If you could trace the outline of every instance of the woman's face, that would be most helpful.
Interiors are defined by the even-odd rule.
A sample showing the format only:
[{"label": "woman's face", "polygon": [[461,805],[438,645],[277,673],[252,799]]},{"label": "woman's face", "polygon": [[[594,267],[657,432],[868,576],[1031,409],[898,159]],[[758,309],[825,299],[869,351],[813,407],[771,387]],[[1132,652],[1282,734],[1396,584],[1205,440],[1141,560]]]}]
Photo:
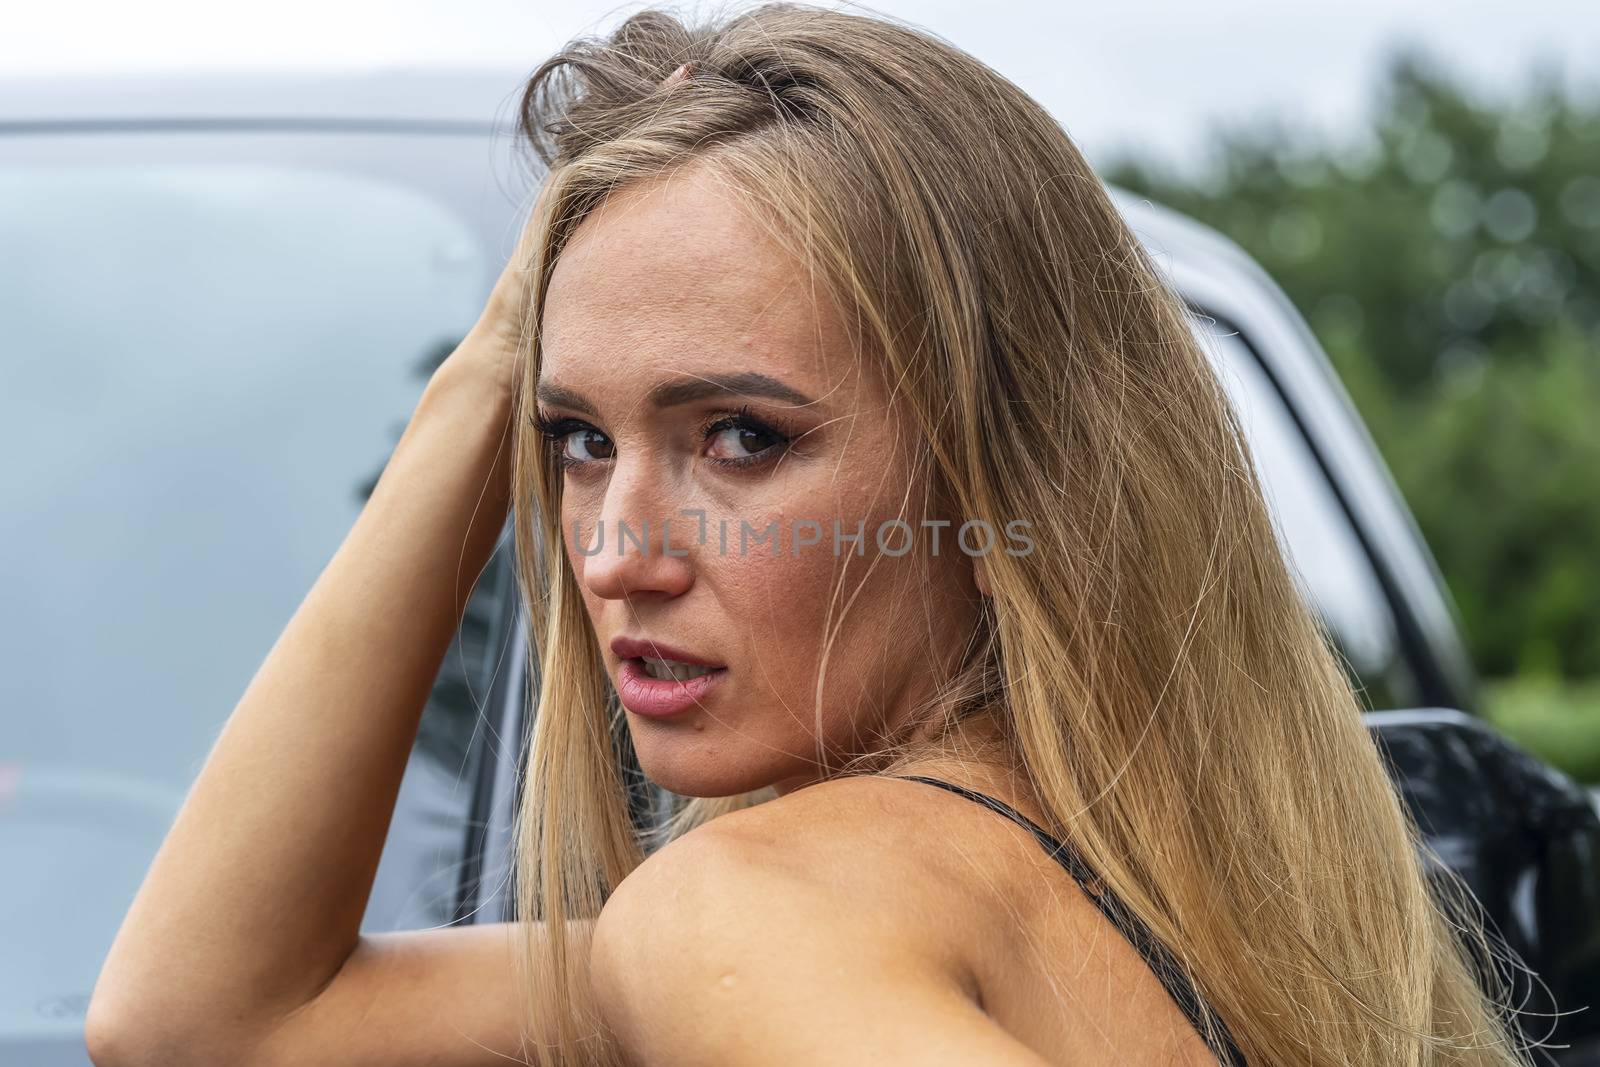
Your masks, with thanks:
[{"label": "woman's face", "polygon": [[[915,559],[929,552],[934,528],[920,527],[908,448],[911,427],[891,411],[881,378],[860,365],[839,310],[723,186],[690,167],[674,176],[617,193],[577,228],[555,266],[544,308],[538,418],[565,468],[561,521],[567,554],[645,773],[679,795],[722,796],[771,785],[786,792],[818,777],[818,741],[832,757],[865,751],[931,691],[932,659],[958,656],[977,619],[972,564],[946,527],[926,583]],[[902,515],[918,548],[902,555],[906,531],[879,525]]]}]

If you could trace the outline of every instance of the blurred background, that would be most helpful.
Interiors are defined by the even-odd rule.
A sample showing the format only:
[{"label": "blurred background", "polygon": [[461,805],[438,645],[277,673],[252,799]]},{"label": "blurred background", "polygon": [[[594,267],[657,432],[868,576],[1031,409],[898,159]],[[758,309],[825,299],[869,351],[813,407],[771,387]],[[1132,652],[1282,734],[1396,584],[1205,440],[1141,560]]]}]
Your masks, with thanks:
[{"label": "blurred background", "polygon": [[[428,376],[473,322],[511,247],[528,179],[507,129],[521,81],[571,36],[605,30],[645,4],[515,4],[494,0],[286,0],[263,8],[168,0],[132,5],[82,1],[9,7],[0,39],[0,388],[0,812],[0,1064],[85,1063],[75,1039],[99,959],[226,714],[363,504]],[[1115,5],[889,0],[869,8],[928,28],[995,67],[1048,107],[1111,184],[1222,232],[1265,269],[1309,324],[1411,510],[1454,608],[1437,656],[1406,649],[1362,552],[1298,438],[1294,410],[1271,414],[1271,384],[1255,370],[1236,396],[1261,403],[1256,438],[1296,554],[1372,707],[1463,706],[1581,781],[1600,785],[1600,69],[1600,16],[1591,0],[1305,4],[1127,2]],[[519,725],[511,589],[503,552],[479,586],[424,716],[363,930],[462,922],[504,886],[490,839],[505,811]],[[1435,686],[1425,680],[1458,631],[1479,685]],[[668,5],[692,13],[750,6]]]}]

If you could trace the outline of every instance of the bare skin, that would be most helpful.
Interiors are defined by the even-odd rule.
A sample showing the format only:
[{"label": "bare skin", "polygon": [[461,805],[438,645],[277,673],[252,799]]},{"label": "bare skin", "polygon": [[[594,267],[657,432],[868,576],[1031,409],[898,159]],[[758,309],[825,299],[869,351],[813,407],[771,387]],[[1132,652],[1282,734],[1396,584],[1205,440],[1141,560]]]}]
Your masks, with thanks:
[{"label": "bare skin", "polygon": [[[778,800],[720,818],[661,849],[619,886],[593,929],[592,987],[632,1061],[640,1065],[895,1062],[1008,1065],[1214,1062],[1153,975],[1029,835],[988,810],[923,784],[875,779],[823,780],[813,759],[819,724],[829,749],[848,750],[905,715],[926,692],[925,659],[884,652],[885,628],[918,631],[948,653],[968,627],[984,577],[958,554],[930,594],[934,617],[901,619],[909,578],[890,567],[872,579],[832,652],[829,683],[817,691],[816,604],[833,580],[833,558],[611,555],[570,557],[603,650],[615,635],[645,635],[721,659],[729,675],[703,706],[669,718],[628,717],[644,770],[673,791],[708,796],[775,785]],[[522,282],[518,250],[473,331],[435,375],[365,510],[269,654],[222,732],[117,936],[91,1002],[87,1041],[99,1067],[202,1064],[496,1065],[521,1058],[523,1017],[511,946],[539,930],[507,923],[370,936],[358,932],[405,764],[431,683],[508,511],[507,433]],[[581,458],[609,453],[610,468],[569,469],[564,523],[672,510],[687,498],[737,514],[876,514],[906,488],[887,397],[847,352],[838,322],[715,184],[689,174],[650,193],[609,203],[581,226],[552,279],[542,382],[590,410],[545,411],[586,421]],[[806,424],[799,450],[758,477],[706,462],[743,456],[766,438],[734,430],[700,438],[706,411],[652,407],[645,394],[662,381],[742,370],[778,377],[817,403],[783,416]],[[910,769],[975,787],[1043,820],[1026,782],[991,762],[928,758]],[[980,717],[966,727],[974,745],[995,727]],[[622,658],[605,652],[614,681]]]},{"label": "bare skin", "polygon": [[[629,876],[599,918],[591,961],[595,991],[634,1061],[640,1065],[874,1063],[1043,1065],[1215,1065],[1215,1059],[1141,958],[1025,831],[977,804],[919,783],[857,778],[824,783],[718,819],[664,848]],[[930,763],[915,770],[1005,795],[993,778]]]}]

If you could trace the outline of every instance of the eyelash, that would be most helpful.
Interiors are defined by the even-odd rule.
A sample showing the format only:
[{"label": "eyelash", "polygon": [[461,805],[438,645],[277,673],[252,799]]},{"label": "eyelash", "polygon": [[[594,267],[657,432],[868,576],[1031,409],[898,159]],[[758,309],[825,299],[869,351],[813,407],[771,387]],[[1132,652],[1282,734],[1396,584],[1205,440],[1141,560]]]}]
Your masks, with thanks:
[{"label": "eyelash", "polygon": [[[708,461],[726,469],[746,469],[774,461],[786,451],[793,442],[793,435],[775,422],[755,417],[745,405],[736,410],[713,413],[699,431],[702,445],[717,434],[730,429],[742,429],[777,438],[775,442],[755,455],[730,459],[711,457]],[[571,417],[551,418],[539,412],[530,419],[545,439],[563,470],[574,470],[598,461],[577,460],[567,455],[564,444],[566,438],[576,432],[588,430],[599,431],[589,423]]]}]

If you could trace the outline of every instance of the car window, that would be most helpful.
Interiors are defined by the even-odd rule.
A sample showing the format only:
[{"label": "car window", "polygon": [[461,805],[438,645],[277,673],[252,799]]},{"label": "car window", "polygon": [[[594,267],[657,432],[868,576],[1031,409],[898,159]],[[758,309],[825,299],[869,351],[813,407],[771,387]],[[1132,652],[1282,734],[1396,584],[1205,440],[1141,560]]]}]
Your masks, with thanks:
[{"label": "car window", "polygon": [[1328,626],[1348,674],[1361,691],[1365,708],[1409,707],[1418,689],[1399,638],[1394,616],[1366,550],[1297,423],[1256,356],[1239,333],[1221,328],[1209,319],[1196,320],[1195,328],[1243,425],[1270,508],[1278,540],[1303,595]]},{"label": "car window", "polygon": [[[397,183],[310,167],[186,164],[179,166],[11,166],[0,168],[0,320],[6,382],[0,400],[3,483],[0,640],[0,857],[0,1039],[76,1033],[106,949],[189,785],[261,660],[356,518],[434,367],[475,321],[494,271],[480,240],[446,205]],[[508,583],[491,575],[475,596],[435,687],[409,764],[364,929],[438,925],[451,919],[473,793],[468,766],[507,616]]]}]

